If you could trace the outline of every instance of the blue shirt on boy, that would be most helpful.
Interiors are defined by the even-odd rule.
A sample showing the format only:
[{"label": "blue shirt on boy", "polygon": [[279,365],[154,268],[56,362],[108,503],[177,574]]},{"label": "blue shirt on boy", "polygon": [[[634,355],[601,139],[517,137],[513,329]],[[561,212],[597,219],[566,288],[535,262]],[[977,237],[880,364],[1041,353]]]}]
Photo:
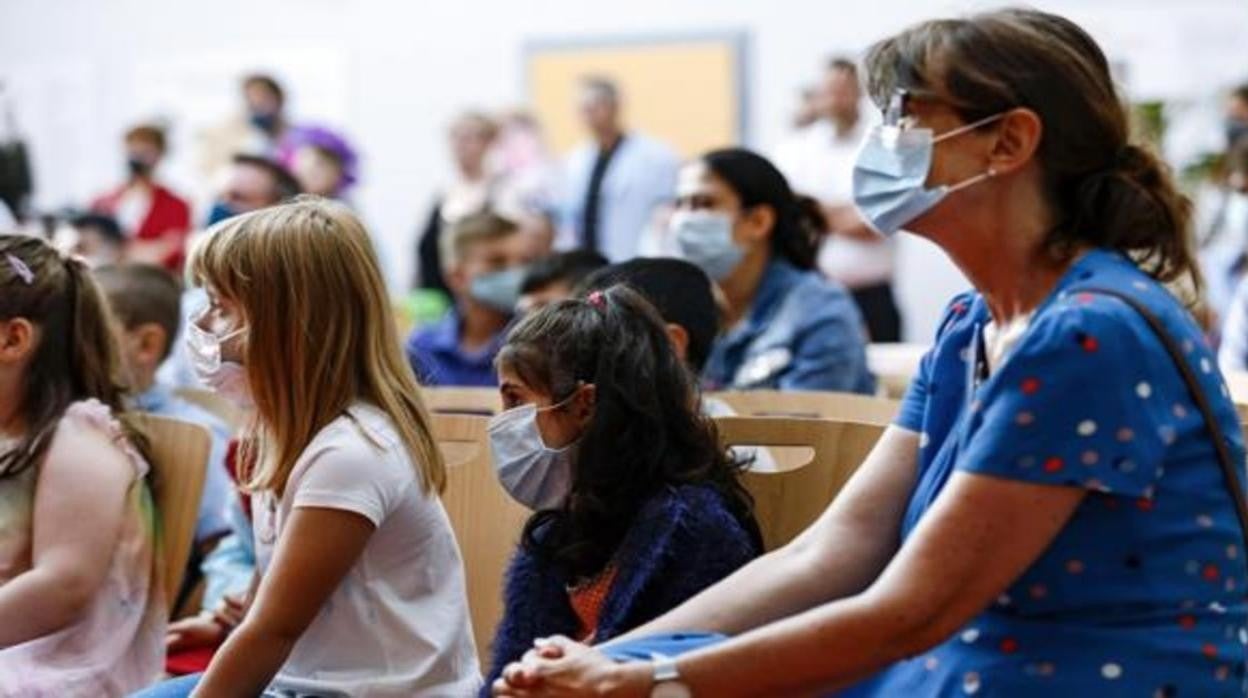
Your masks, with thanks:
[{"label": "blue shirt on boy", "polygon": [[437,323],[415,330],[406,342],[406,352],[409,362],[422,385],[435,386],[463,386],[492,387],[498,384],[494,361],[505,339],[506,330],[501,330],[481,349],[471,352],[463,350],[460,344],[461,317],[457,311],[451,310]]}]

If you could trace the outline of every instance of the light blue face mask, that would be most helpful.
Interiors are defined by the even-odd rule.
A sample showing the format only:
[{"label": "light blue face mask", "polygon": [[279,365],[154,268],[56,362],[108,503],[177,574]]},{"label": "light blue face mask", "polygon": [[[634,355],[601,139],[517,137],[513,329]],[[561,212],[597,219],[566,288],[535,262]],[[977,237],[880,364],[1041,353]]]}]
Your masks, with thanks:
[{"label": "light blue face mask", "polygon": [[514,314],[526,270],[521,266],[507,269],[478,276],[470,282],[469,293],[474,300],[498,312],[509,314]]},{"label": "light blue face mask", "polygon": [[997,114],[935,136],[931,129],[917,128],[905,129],[888,125],[875,126],[869,133],[858,154],[853,173],[853,201],[866,222],[881,235],[889,236],[934,207],[948,195],[994,176],[993,169],[952,185],[941,185],[928,190],[925,185],[930,170],[934,145],[940,141],[950,139],[1001,118],[1005,114]]},{"label": "light blue face mask", "polygon": [[714,281],[720,281],[727,277],[740,263],[744,256],[744,251],[733,239],[733,222],[731,217],[725,214],[709,211],[678,211],[670,218],[669,231],[675,241],[681,257],[699,267]]},{"label": "light blue face mask", "polygon": [[576,397],[574,393],[560,403],[540,408],[532,403],[517,406],[494,415],[489,421],[488,432],[493,466],[500,483],[514,500],[534,511],[559,507],[571,491],[573,476],[573,449],[571,444],[560,448],[550,448],[544,443],[537,421],[537,413],[559,409]]}]

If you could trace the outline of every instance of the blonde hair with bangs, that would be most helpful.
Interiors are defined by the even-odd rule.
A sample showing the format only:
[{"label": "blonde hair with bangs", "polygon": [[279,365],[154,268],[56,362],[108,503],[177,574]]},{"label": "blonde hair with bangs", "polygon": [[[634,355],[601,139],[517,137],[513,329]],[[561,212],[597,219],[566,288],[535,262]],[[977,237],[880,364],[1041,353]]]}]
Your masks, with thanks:
[{"label": "blonde hair with bangs", "polygon": [[243,362],[256,408],[255,438],[244,439],[241,458],[244,487],[251,491],[270,490],[281,496],[297,459],[320,430],[339,417],[357,400],[373,404],[390,417],[414,463],[424,491],[439,494],[445,485],[445,466],[430,431],[431,421],[421,399],[417,383],[403,355],[375,252],[363,224],[343,205],[307,195],[284,204],[237,216],[218,224],[197,248],[190,264],[194,280],[239,306],[248,330]]}]

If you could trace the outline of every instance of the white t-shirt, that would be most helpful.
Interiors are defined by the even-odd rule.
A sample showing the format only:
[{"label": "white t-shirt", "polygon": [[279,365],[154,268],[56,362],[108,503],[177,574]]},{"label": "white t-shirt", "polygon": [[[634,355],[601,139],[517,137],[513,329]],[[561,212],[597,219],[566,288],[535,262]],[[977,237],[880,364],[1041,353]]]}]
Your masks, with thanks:
[{"label": "white t-shirt", "polygon": [[360,557],[294,647],[269,689],[273,695],[342,695],[357,698],[405,698],[418,695],[454,698],[475,695],[481,683],[469,616],[462,560],[440,498],[422,490],[413,464],[390,418],[378,408],[358,402],[348,413],[327,425],[308,445],[293,468],[281,501],[267,494],[259,496],[254,509],[257,564],[263,575],[271,560],[275,542],[294,507],[330,508],[358,513],[377,526]]},{"label": "white t-shirt", "polygon": [[[852,204],[852,175],[856,156],[868,127],[865,118],[860,118],[853,130],[838,136],[833,124],[826,120],[820,120],[796,132],[776,149],[774,160],[794,191],[814,198],[826,205]],[[824,274],[852,288],[891,282],[894,270],[895,244],[891,239],[874,242],[861,241],[842,235],[826,236],[819,251],[818,264]]]}]

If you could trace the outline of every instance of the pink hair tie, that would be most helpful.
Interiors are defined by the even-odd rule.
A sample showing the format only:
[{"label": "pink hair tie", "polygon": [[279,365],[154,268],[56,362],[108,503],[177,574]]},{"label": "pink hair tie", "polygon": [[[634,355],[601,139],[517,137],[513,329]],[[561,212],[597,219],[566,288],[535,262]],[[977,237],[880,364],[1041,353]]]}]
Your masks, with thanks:
[{"label": "pink hair tie", "polygon": [[24,261],[10,253],[6,253],[6,259],[15,274],[28,286],[33,284],[34,278],[34,274]]},{"label": "pink hair tie", "polygon": [[601,309],[605,309],[605,299],[602,291],[592,291],[587,298],[588,303],[597,308]]}]

